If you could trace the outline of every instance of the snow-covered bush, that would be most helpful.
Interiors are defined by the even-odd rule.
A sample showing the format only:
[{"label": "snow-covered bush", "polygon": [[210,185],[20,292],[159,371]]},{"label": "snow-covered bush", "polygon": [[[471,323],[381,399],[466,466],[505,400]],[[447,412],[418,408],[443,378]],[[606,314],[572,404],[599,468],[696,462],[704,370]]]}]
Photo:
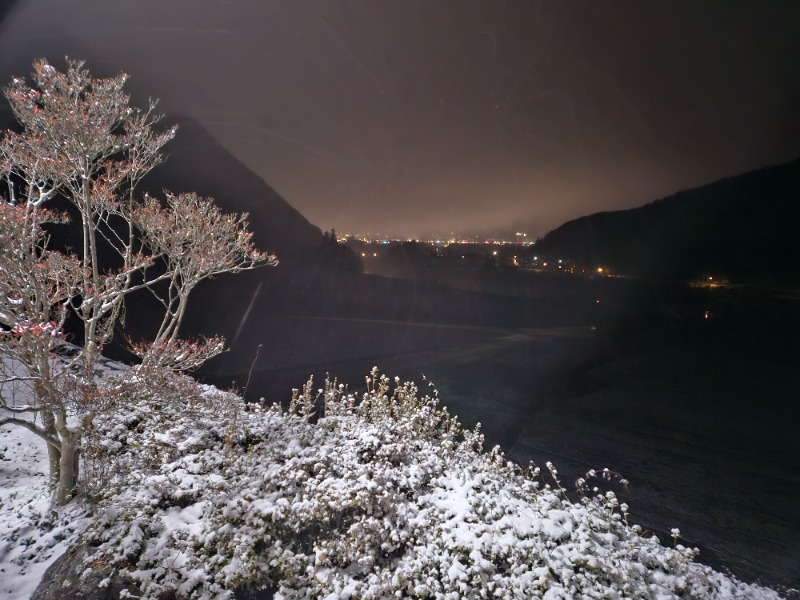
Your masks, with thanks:
[{"label": "snow-covered bush", "polygon": [[95,419],[92,443],[103,450],[112,474],[100,493],[96,522],[87,529],[85,540],[96,548],[92,565],[114,564],[130,574],[149,599],[172,593],[180,598],[227,598],[235,588],[275,587],[279,598],[368,598],[689,597],[767,597],[773,592],[743,584],[692,561],[694,552],[679,545],[671,548],[629,526],[613,493],[571,502],[559,488],[544,484],[537,469],[524,470],[506,459],[499,449],[483,453],[481,433],[467,430],[411,383],[392,382],[372,371],[366,392],[356,398],[334,381],[315,392],[311,382],[296,392],[289,410],[250,404],[217,389],[184,383],[140,387],[125,409]]}]

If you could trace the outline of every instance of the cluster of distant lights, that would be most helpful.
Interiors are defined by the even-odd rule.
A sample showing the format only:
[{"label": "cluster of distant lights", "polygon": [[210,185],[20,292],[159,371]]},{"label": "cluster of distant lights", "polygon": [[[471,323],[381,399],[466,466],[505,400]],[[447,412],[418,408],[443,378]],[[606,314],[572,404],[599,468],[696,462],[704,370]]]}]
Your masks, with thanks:
[{"label": "cluster of distant lights", "polygon": [[[338,239],[345,241],[353,239],[366,244],[377,244],[388,245],[393,243],[412,242],[441,246],[478,244],[485,245],[496,245],[533,246],[537,242],[527,239],[527,233],[517,231],[515,240],[476,237],[470,238],[461,238],[451,237],[447,239],[439,238],[429,240],[414,238],[397,238],[379,235],[344,234]],[[551,264],[545,261],[540,264],[541,268],[554,267],[560,270],[564,269],[569,272],[574,272],[574,268],[565,266],[562,259],[558,259],[556,263]],[[600,275],[609,276],[610,272],[607,268],[597,267],[589,270]],[[361,252],[361,257],[378,257],[378,252]],[[519,266],[518,257],[513,255],[512,261],[515,266]],[[539,257],[534,255],[533,260],[535,264],[539,262]],[[492,251],[493,256],[498,256],[498,251]],[[586,274],[586,269],[581,271]],[[709,281],[713,278],[709,277]]]},{"label": "cluster of distant lights", "polygon": [[527,233],[518,233],[515,234],[516,238],[512,240],[500,238],[486,238],[478,236],[466,237],[438,237],[430,239],[425,239],[410,237],[398,237],[386,236],[379,234],[344,234],[339,239],[346,240],[353,239],[366,244],[386,244],[406,242],[415,242],[435,245],[440,246],[473,244],[496,245],[502,245],[533,246],[536,242],[528,238]]}]

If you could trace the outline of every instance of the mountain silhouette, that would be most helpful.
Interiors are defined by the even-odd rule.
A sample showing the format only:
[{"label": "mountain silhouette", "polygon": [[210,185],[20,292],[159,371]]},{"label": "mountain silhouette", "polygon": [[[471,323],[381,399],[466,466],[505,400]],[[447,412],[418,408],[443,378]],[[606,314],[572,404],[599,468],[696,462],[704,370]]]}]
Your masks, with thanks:
[{"label": "mountain silhouette", "polygon": [[[261,250],[277,253],[282,262],[294,263],[299,257],[314,260],[323,238],[321,230],[310,222],[261,178],[235,157],[204,128],[196,121],[184,115],[171,115],[164,119],[165,126],[178,125],[177,135],[164,148],[167,159],[151,171],[140,184],[139,193],[148,192],[157,197],[163,197],[163,189],[176,193],[195,192],[202,196],[211,197],[224,212],[247,212],[254,243]],[[6,105],[0,113],[0,130],[20,129]],[[59,202],[56,208],[65,209],[69,206]]]},{"label": "mountain silhouette", "polygon": [[164,189],[177,193],[193,191],[202,196],[211,196],[224,211],[249,213],[249,221],[255,245],[260,249],[277,253],[281,260],[291,259],[318,247],[323,233],[297,211],[260,177],[235,157],[203,127],[196,121],[184,115],[172,115],[164,119],[165,124],[178,124],[178,134],[164,147],[168,160],[151,171],[143,181],[140,189],[159,196]]},{"label": "mountain silhouette", "polygon": [[569,257],[581,265],[606,266],[616,273],[659,279],[691,279],[716,276],[740,282],[785,284],[800,281],[800,245],[796,243],[800,214],[800,158],[788,164],[757,170],[682,192],[635,209],[597,213],[570,221],[549,233],[537,245],[538,254],[553,257]]}]

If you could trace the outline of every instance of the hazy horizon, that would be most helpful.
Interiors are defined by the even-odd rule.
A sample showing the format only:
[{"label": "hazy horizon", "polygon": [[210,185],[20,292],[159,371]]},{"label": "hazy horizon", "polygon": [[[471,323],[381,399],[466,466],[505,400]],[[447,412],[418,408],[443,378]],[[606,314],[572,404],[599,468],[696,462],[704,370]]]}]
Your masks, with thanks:
[{"label": "hazy horizon", "polygon": [[630,208],[729,176],[800,157],[800,80],[795,73],[800,57],[800,3],[676,2],[671,3],[485,0],[468,4],[455,0],[432,3],[422,0],[327,3],[316,0],[259,0],[172,2],[157,0],[19,0],[6,11],[0,34],[0,82],[6,84],[13,75],[28,75],[34,58],[43,56],[62,68],[64,55],[87,60],[87,67],[98,77],[127,71],[136,104],[155,96],[166,115],[186,114],[198,121],[308,219],[323,230],[390,231],[408,235],[455,231],[525,231],[537,237],[574,218],[599,211]]}]

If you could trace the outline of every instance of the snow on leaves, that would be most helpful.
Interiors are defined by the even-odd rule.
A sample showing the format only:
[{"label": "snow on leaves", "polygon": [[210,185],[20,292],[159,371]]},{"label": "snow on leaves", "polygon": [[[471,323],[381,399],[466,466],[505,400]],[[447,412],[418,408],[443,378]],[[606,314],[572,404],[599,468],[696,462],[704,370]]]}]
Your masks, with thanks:
[{"label": "snow on leaves", "polygon": [[[97,554],[129,571],[149,599],[173,590],[179,598],[231,598],[234,587],[276,587],[278,598],[368,598],[675,597],[778,597],[770,591],[742,584],[693,561],[694,552],[680,545],[665,547],[627,524],[613,495],[600,495],[573,502],[561,491],[508,461],[498,449],[483,453],[480,433],[465,430],[429,397],[420,397],[413,383],[394,384],[373,372],[366,393],[355,397],[330,380],[315,395],[310,384],[297,394],[292,411],[242,404],[239,399],[206,387],[183,393],[189,409],[178,408],[182,398],[166,399],[164,391],[140,394],[126,410],[97,419],[97,433],[115,467],[100,500],[100,518],[87,535],[99,545]],[[309,406],[316,407],[315,418],[309,418]],[[175,413],[163,410],[172,401]]]}]

